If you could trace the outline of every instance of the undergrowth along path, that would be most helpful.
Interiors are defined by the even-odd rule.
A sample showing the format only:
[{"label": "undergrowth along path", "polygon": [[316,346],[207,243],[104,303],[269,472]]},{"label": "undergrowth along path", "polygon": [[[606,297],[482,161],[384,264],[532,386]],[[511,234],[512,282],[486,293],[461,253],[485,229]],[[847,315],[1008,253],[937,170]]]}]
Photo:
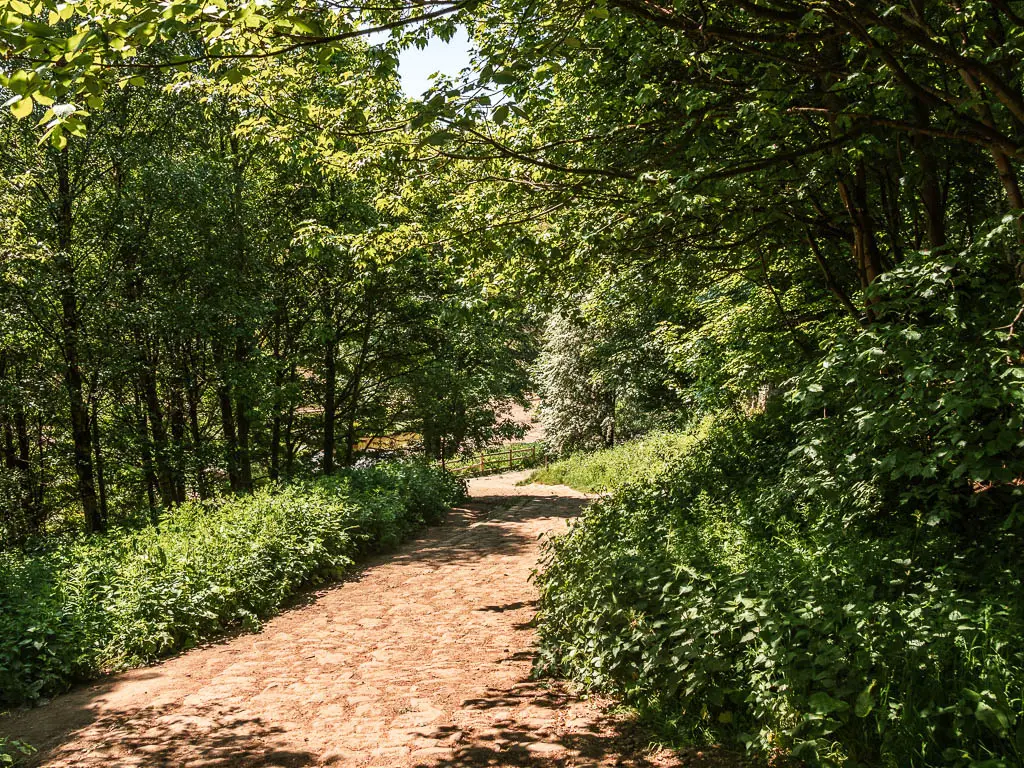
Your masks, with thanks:
[{"label": "undergrowth along path", "polygon": [[563,486],[517,486],[527,471],[472,479],[470,503],[393,554],[376,559],[349,580],[309,595],[307,602],[267,622],[262,631],[197,649],[158,665],[124,673],[60,697],[45,706],[0,720],[0,733],[29,741],[41,750],[32,764],[65,768],[149,766],[184,768],[285,768],[312,766],[609,766],[720,765],[721,755],[694,752],[682,761],[669,753],[648,750],[642,732],[626,717],[609,714],[606,702],[574,696],[559,682],[530,680],[536,592],[528,577],[537,564],[541,536],[560,531],[587,501],[583,495]]}]

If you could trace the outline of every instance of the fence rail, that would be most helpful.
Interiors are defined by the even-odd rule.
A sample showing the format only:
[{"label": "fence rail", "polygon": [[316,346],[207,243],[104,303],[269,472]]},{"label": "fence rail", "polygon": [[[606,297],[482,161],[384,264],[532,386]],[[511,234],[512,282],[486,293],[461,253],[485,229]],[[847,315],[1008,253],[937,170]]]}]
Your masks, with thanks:
[{"label": "fence rail", "polygon": [[[490,469],[513,469],[517,460],[527,459],[532,462],[538,458],[537,444],[518,448],[514,446],[501,450],[489,452],[481,452],[470,457],[467,463],[446,467],[453,473],[484,471]],[[441,466],[446,466],[443,460]]]}]

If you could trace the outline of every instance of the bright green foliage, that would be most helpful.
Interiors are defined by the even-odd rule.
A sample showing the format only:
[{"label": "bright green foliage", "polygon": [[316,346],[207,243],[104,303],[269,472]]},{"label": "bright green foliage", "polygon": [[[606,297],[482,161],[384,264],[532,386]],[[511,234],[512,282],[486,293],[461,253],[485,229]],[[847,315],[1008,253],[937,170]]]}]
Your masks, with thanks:
[{"label": "bright green foliage", "polygon": [[961,254],[908,258],[907,263],[883,276],[870,292],[879,321],[853,337],[839,337],[823,357],[800,376],[794,396],[802,411],[797,468],[786,482],[829,500],[843,516],[873,515],[878,511],[915,515],[931,524],[952,522],[956,528],[981,524],[1019,524],[1021,507],[1020,469],[1024,451],[1024,368],[1021,364],[1024,348],[1014,315],[1019,296],[1000,252],[990,248]]},{"label": "bright green foliage", "polygon": [[581,491],[602,493],[618,490],[628,485],[649,482],[659,476],[687,450],[704,430],[710,427],[711,419],[693,432],[653,432],[645,436],[609,449],[590,453],[575,454],[534,472],[530,478],[531,482],[546,484],[564,484]]},{"label": "bright green foliage", "polygon": [[[591,686],[620,692],[676,741],[720,740],[767,755],[780,749],[814,765],[915,766],[1021,766],[1024,746],[1024,543],[1021,539],[1019,484],[1021,343],[1015,330],[1013,282],[991,279],[1005,269],[998,248],[908,261],[887,273],[870,292],[876,322],[857,333],[840,336],[821,359],[806,366],[787,394],[769,399],[766,411],[735,409],[683,444],[679,459],[657,476],[617,488],[613,497],[597,502],[568,536],[553,543],[541,581],[544,663]],[[644,465],[640,451],[634,460],[598,454],[569,461],[562,477],[576,485],[607,463]]]},{"label": "bright green foliage", "polygon": [[24,758],[34,753],[35,749],[26,743],[19,740],[9,738],[4,736],[0,736],[0,767],[7,768],[21,764],[20,761]]},{"label": "bright green foliage", "polygon": [[378,203],[406,178],[395,157],[353,137],[368,118],[379,124],[402,118],[402,102],[393,73],[352,101],[352,79],[378,60],[365,46],[351,43],[324,56],[297,52],[285,62],[261,64],[241,92],[224,86],[206,67],[190,67],[187,87],[160,71],[108,98],[90,122],[88,139],[75,139],[61,152],[40,141],[31,127],[0,112],[0,237],[0,548],[61,528],[134,524],[184,500],[250,490],[264,480],[296,479],[354,464],[370,439],[400,433],[419,433],[423,451],[435,456],[474,447],[500,432],[499,405],[524,393],[533,344],[516,297],[488,295],[451,262],[452,247],[432,243],[429,228],[438,211],[389,210]]},{"label": "bright green foliage", "polygon": [[1024,725],[1024,604],[1019,566],[1024,549],[1016,531],[994,528],[969,542],[909,521],[889,526],[884,537],[871,537],[864,528],[844,524],[819,497],[803,497],[781,483],[795,438],[785,413],[720,420],[704,437],[695,439],[677,464],[654,482],[632,485],[593,505],[569,534],[550,545],[541,584],[542,668],[567,674],[591,687],[619,692],[675,741],[720,741],[766,754],[782,749],[811,764],[885,766],[967,765],[1020,766]]},{"label": "bright green foliage", "polygon": [[[27,118],[39,107],[40,125],[57,148],[64,149],[70,139],[85,137],[89,116],[104,107],[104,97],[113,90],[142,84],[155,69],[175,73],[181,82],[189,82],[198,64],[208,67],[226,88],[243,94],[250,80],[258,76],[264,60],[286,60],[313,48],[324,62],[350,42],[375,30],[397,29],[438,19],[437,32],[452,35],[443,18],[459,10],[465,2],[440,2],[422,13],[407,14],[401,4],[390,9],[327,5],[309,0],[266,2],[251,0],[219,0],[203,5],[187,2],[156,3],[149,0],[8,0],[0,6],[0,52],[5,63],[0,68],[0,83],[12,96],[4,103],[18,120]],[[371,94],[377,81],[392,77],[395,69],[394,51],[381,49],[368,76],[350,78],[346,90],[357,100]],[[423,30],[413,31],[410,36],[423,38]]]},{"label": "bright green foliage", "polygon": [[141,664],[191,646],[232,626],[255,627],[303,587],[339,577],[363,554],[392,548],[419,526],[438,522],[452,504],[462,500],[464,483],[426,463],[409,462],[345,471],[314,482],[266,489],[249,496],[185,504],[165,514],[156,526],[63,543],[39,554],[0,553],[0,705],[15,705],[49,695],[106,670]]}]

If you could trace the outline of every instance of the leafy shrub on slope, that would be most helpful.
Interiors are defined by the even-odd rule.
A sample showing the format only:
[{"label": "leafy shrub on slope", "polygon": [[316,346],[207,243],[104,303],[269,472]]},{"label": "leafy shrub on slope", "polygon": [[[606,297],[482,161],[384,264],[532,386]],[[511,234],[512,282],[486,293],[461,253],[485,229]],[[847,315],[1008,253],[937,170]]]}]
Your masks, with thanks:
[{"label": "leafy shrub on slope", "polygon": [[592,686],[618,691],[679,740],[721,739],[767,755],[781,749],[815,765],[888,766],[1024,766],[1024,542],[1021,426],[1024,422],[1024,354],[1015,282],[991,278],[1005,272],[1005,254],[994,247],[921,259],[913,253],[871,288],[873,323],[841,339],[798,378],[787,400],[752,418],[721,418],[657,479],[628,486],[593,506],[568,534],[549,545],[541,586],[542,663]]},{"label": "leafy shrub on slope", "polygon": [[781,749],[817,765],[1020,765],[1024,738],[1024,604],[1019,563],[1024,548],[1014,532],[999,528],[971,546],[925,525],[893,525],[887,537],[857,536],[814,497],[800,497],[785,480],[787,454],[796,441],[785,420],[766,415],[752,421],[722,420],[655,483],[631,486],[592,506],[570,533],[550,544],[541,583],[542,665],[596,688],[618,692],[660,726],[668,737],[682,741],[720,740],[765,754]]},{"label": "leafy shrub on slope", "polygon": [[87,679],[107,670],[142,664],[190,646],[235,624],[253,627],[272,614],[299,588],[338,577],[362,554],[391,548],[421,525],[437,522],[464,493],[463,482],[426,463],[408,462],[348,471],[312,483],[262,490],[253,495],[184,505],[166,514],[159,526],[73,541],[36,556],[0,552],[0,705],[12,706],[61,691],[74,681]]}]

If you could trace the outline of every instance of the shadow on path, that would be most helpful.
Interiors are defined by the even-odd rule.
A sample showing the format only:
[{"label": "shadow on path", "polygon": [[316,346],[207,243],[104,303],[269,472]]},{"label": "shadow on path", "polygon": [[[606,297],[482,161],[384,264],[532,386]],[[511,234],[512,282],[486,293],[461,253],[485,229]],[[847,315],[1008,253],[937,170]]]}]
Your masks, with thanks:
[{"label": "shadow on path", "polygon": [[434,564],[438,566],[483,560],[494,555],[516,556],[524,554],[536,546],[536,537],[521,532],[516,524],[529,520],[542,519],[568,520],[579,515],[588,502],[587,499],[523,495],[512,497],[475,497],[465,507],[452,511],[447,525],[430,529],[427,535],[380,560],[400,566],[404,564]]},{"label": "shadow on path", "polygon": [[301,768],[318,765],[314,754],[292,748],[286,744],[287,731],[279,726],[270,726],[259,717],[238,709],[214,705],[200,706],[171,705],[148,707],[130,712],[110,712],[94,721],[86,733],[71,746],[57,745],[37,756],[31,763],[44,759],[50,763],[71,768],[80,765],[94,765],[100,760],[112,768],[135,766],[150,768]]},{"label": "shadow on path", "polygon": [[[429,571],[468,564],[470,571],[488,559],[533,559],[538,536],[528,531],[534,521],[567,519],[579,514],[587,499],[518,492],[511,496],[486,495],[469,500],[464,507],[452,511],[444,525],[429,528],[394,552],[369,558],[359,570],[333,585],[298,594],[291,606],[254,636],[238,631],[160,664],[119,674],[82,686],[35,710],[21,710],[0,718],[0,734],[23,739],[40,750],[28,765],[91,766],[155,766],[285,768],[318,764],[315,755],[295,746],[304,743],[300,725],[268,715],[225,688],[216,688],[222,695],[197,702],[189,695],[209,684],[210,670],[231,663],[239,650],[280,632],[280,622],[305,625],[321,614],[323,598],[330,594],[335,600],[350,583],[373,578],[376,568]],[[497,616],[533,609],[534,600],[513,598],[506,603],[483,603],[482,613]],[[504,662],[526,660],[522,653],[512,653]],[[527,622],[511,625],[512,631],[528,629]],[[306,642],[311,638],[298,635],[295,640]],[[467,604],[467,615],[478,609]],[[267,660],[269,670],[275,660]]]},{"label": "shadow on path", "polygon": [[522,766],[526,768],[559,768],[571,766],[620,766],[624,768],[664,768],[683,765],[695,768],[737,768],[742,764],[738,755],[717,749],[687,750],[683,762],[678,754],[654,748],[646,731],[631,719],[609,714],[569,693],[564,684],[548,681],[523,681],[506,690],[489,689],[483,697],[463,701],[460,715],[471,723],[475,720],[488,725],[481,727],[470,725],[449,757],[419,763],[417,768],[485,768],[491,766]]}]

